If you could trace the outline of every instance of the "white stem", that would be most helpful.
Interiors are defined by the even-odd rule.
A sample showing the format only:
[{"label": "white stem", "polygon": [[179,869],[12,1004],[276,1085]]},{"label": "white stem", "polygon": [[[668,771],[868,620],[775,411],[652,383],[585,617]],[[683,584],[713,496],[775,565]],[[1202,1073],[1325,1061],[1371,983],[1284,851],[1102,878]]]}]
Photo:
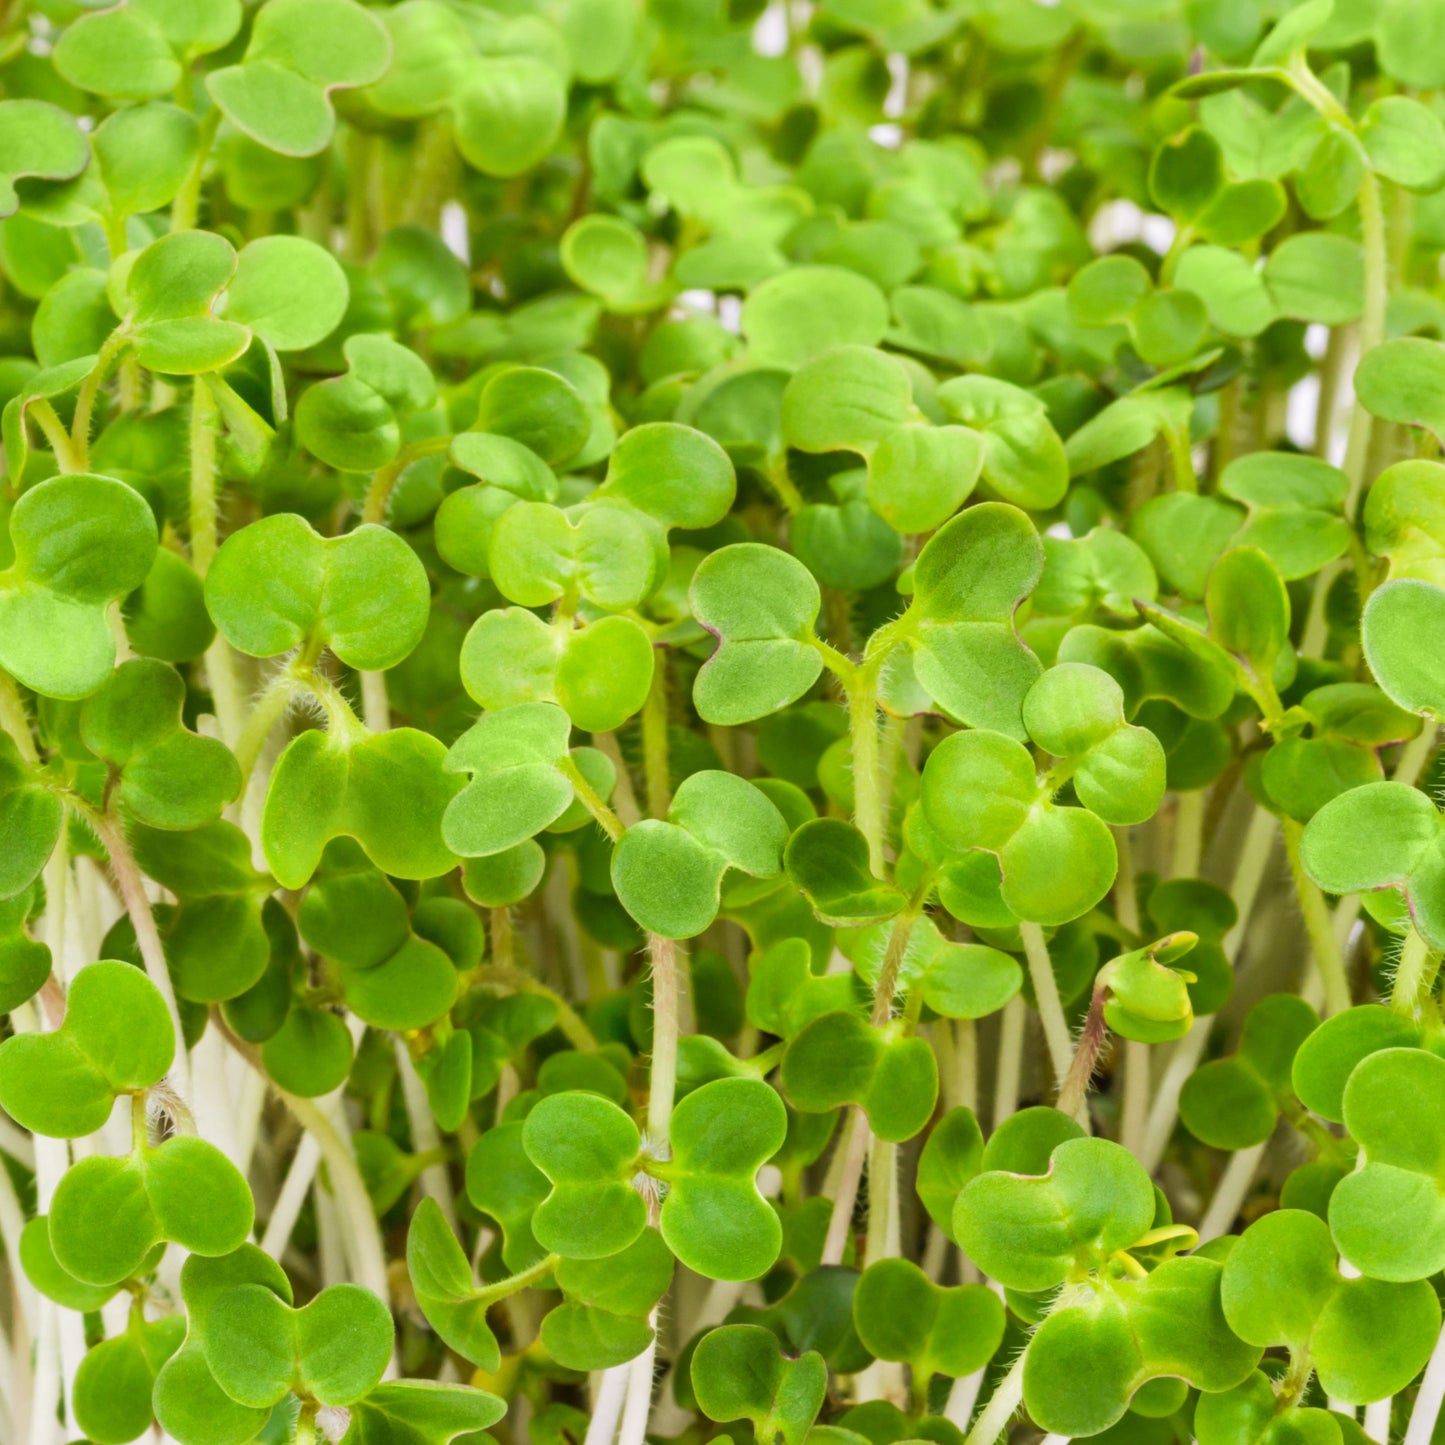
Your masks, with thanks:
[{"label": "white stem", "polygon": [[373,732],[384,732],[391,728],[391,719],[386,676],[384,672],[365,671],[360,673],[364,721],[367,728]]},{"label": "white stem", "polygon": [[338,1100],[334,1120],[327,1118],[315,1101],[298,1098],[282,1093],[283,1101],[304,1130],[316,1139],[326,1163],[333,1196],[345,1226],[343,1233],[352,1273],[356,1281],[374,1292],[385,1303],[390,1299],[386,1259],[376,1218],[350,1146],[349,1131],[343,1110]]},{"label": "white stem", "polygon": [[[618,1445],[645,1445],[654,1381],[654,1367],[657,1345],[655,1333],[654,1338],[640,1356],[631,1362],[620,1431],[618,1437]],[[655,1309],[650,1320],[655,1332],[657,1327],[657,1313]]]},{"label": "white stem", "polygon": [[1236,1152],[1223,1172],[1213,1198],[1199,1226],[1199,1240],[1202,1245],[1229,1232],[1251,1188],[1267,1145],[1263,1143]]},{"label": "white stem", "polygon": [[1445,1396],[1445,1328],[1441,1334],[1431,1355],[1419,1388],[1403,1440],[1403,1445],[1430,1445]]},{"label": "white stem", "polygon": [[968,1434],[965,1445],[993,1445],[1006,1430],[1023,1399],[1023,1376],[1028,1353],[1027,1347],[1018,1357],[1009,1371],[997,1386],[993,1395]]},{"label": "white stem", "polygon": [[53,1445],[57,1434],[57,1405],[60,1399],[61,1383],[59,1344],[59,1306],[43,1297],[40,1304],[36,1355],[30,1404],[29,1445]]},{"label": "white stem", "polygon": [[943,1417],[962,1430],[967,1430],[985,1377],[985,1366],[968,1375],[956,1378],[952,1384]]},{"label": "white stem", "polygon": [[[0,1233],[10,1277],[10,1287],[19,1302],[19,1322],[27,1335],[34,1335],[38,1320],[38,1294],[20,1264],[19,1241],[25,1222],[24,1213],[8,1170],[0,1165]],[[24,1344],[24,1352],[28,1355],[29,1346],[28,1339]],[[17,1339],[17,1353],[22,1343]]]},{"label": "white stem", "polygon": [[626,1394],[632,1365],[625,1363],[605,1370],[593,1400],[593,1409],[583,1445],[611,1445],[616,1433],[618,1421]]},{"label": "white stem", "polygon": [[303,1133],[269,1217],[259,1247],[275,1259],[280,1260],[311,1187],[321,1156],[320,1146],[311,1134]]},{"label": "white stem", "polygon": [[1068,1074],[1074,1052],[1073,1041],[1058,993],[1057,983],[1040,925],[1022,921],[1019,927],[1056,1084],[1061,1082]]},{"label": "white stem", "polygon": [[1393,1395],[1366,1405],[1363,1416],[1363,1430],[1368,1437],[1382,1445],[1388,1445]]},{"label": "white stem", "polygon": [[[399,1037],[394,1041],[405,1106],[415,1151],[423,1154],[441,1150],[442,1142],[424,1085],[419,1076],[405,1040]],[[420,1179],[424,1192],[435,1201],[454,1233],[458,1230],[456,1203],[449,1175],[445,1163],[434,1163],[423,1169]]]},{"label": "white stem", "polygon": [[1120,1142],[1138,1158],[1143,1155],[1148,1113],[1152,1094],[1151,1062],[1152,1057],[1149,1045],[1132,1040],[1125,1040],[1123,1066],[1124,1071],[1120,1129]]},{"label": "white stem", "polygon": [[27,1169],[34,1169],[34,1147],[32,1137],[20,1130],[7,1116],[0,1114],[0,1151],[10,1156]]},{"label": "white stem", "polygon": [[1027,1007],[1021,995],[1017,995],[1005,1006],[1000,1018],[997,1061],[993,1108],[993,1124],[995,1129],[1017,1111],[1019,1097]]}]

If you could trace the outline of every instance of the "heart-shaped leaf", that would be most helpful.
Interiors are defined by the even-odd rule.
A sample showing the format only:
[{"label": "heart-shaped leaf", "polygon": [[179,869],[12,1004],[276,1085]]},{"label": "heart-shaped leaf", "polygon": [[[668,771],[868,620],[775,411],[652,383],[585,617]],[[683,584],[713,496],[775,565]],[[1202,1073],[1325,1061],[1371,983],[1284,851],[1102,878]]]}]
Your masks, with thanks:
[{"label": "heart-shaped leaf", "polygon": [[106,608],[143,584],[156,552],[156,524],[141,495],[119,480],[79,473],[55,478],[28,489],[9,513],[9,534],[15,560],[0,576],[0,665],[20,682],[49,697],[79,699],[97,690],[115,666],[115,639],[106,619]]},{"label": "heart-shaped leaf", "polygon": [[528,1158],[551,1182],[551,1191],[532,1213],[532,1230],[542,1247],[569,1259],[590,1260],[612,1256],[631,1244],[646,1226],[646,1208],[642,1196],[632,1185],[641,1140],[635,1124],[617,1105],[595,1094],[571,1091],[544,1098],[527,1116],[521,1137]]},{"label": "heart-shaped leaf", "polygon": [[53,1033],[18,1033],[0,1045],[0,1104],[21,1126],[56,1137],[77,1138],[96,1130],[108,1119],[116,1096],[143,1092],[162,1078],[174,1059],[175,1037],[163,998],[143,972],[121,962],[103,961],[82,969],[70,987],[64,1020]]},{"label": "heart-shaped leaf", "polygon": [[775,877],[781,872],[788,825],[770,799],[750,782],[730,774],[710,770],[692,774],[677,790],[666,821],[645,820],[626,830],[614,851],[611,868],[612,883],[623,906],[646,930],[673,938],[691,938],[712,923],[720,905],[720,884],[729,867],[759,878]]},{"label": "heart-shaped leaf", "polygon": [[237,1249],[251,1230],[255,1210],[248,1186],[236,1168],[217,1147],[193,1136],[177,1136],[123,1158],[95,1155],[78,1162],[64,1175],[53,1199],[49,1217],[51,1242],[57,1261],[72,1275],[91,1284],[112,1284],[133,1276],[157,1244],[170,1240],[198,1255],[219,1256]]},{"label": "heart-shaped leaf", "polygon": [[760,1326],[740,1324],[720,1327],[707,1332],[692,1355],[691,1367],[692,1385],[700,1408],[709,1419],[720,1421],[749,1419],[756,1437],[789,1445],[802,1445],[823,1403],[827,1386],[827,1367],[821,1354],[810,1351],[793,1360],[783,1354],[773,1334]]},{"label": "heart-shaped leaf", "polygon": [[272,657],[298,647],[325,645],[350,667],[379,671],[394,667],[416,647],[427,624],[429,593],[425,571],[415,555],[395,533],[371,523],[334,538],[322,538],[299,516],[282,512],[235,531],[221,547],[206,577],[206,604],[219,629],[233,646],[255,657]]},{"label": "heart-shaped leaf", "polygon": [[225,1291],[209,1308],[203,1344],[206,1361],[225,1394],[238,1403],[258,1410],[274,1406],[294,1390],[328,1406],[349,1406],[362,1399],[379,1383],[391,1357],[393,1328],[388,1308],[371,1292],[351,1283],[328,1286],[304,1307],[296,1310],[263,1283],[243,1283]]},{"label": "heart-shaped leaf", "polygon": [[289,1306],[293,1299],[289,1280],[279,1266],[255,1245],[242,1244],[235,1252],[212,1259],[194,1255],[181,1268],[181,1290],[186,1309],[186,1338],[158,1373],[154,1388],[154,1412],[163,1429],[184,1445],[242,1445],[265,1424],[266,1411],[236,1402],[220,1387],[206,1360],[205,1341],[213,1308],[230,1290],[246,1284],[264,1287]]},{"label": "heart-shaped leaf", "polygon": [[662,1205],[660,1227],[667,1245],[685,1266],[711,1279],[750,1279],[760,1276],[774,1264],[782,1243],[782,1230],[776,1213],[757,1191],[756,1171],[782,1147],[787,1130],[787,1113],[775,1090],[758,1079],[718,1079],[689,1093],[674,1109],[669,1131],[674,1156],[664,1170],[670,1189]]},{"label": "heart-shaped leaf", "polygon": [[1340,1272],[1329,1228],[1317,1216],[1297,1209],[1283,1209],[1254,1221],[1224,1260],[1222,1304],[1231,1329],[1245,1342],[1264,1347],[1283,1345],[1311,1356],[1328,1396],[1356,1404],[1386,1397],[1405,1387],[1426,1362],[1439,1331],[1439,1303],[1426,1282],[1392,1283],[1377,1279],[1345,1278]]}]

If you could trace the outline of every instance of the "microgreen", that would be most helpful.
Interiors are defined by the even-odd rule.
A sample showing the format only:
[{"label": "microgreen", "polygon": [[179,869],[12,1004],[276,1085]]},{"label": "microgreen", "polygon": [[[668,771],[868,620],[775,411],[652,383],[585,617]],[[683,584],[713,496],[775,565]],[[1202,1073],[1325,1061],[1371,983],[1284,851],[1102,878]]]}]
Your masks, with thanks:
[{"label": "microgreen", "polygon": [[761,1445],[979,1445],[1106,1436],[1111,1445],[1423,1445],[1440,1433],[1445,1202],[1445,881],[1439,729],[1445,718],[1445,25],[1431,0],[936,5],[912,0],[717,5],[323,0],[41,0],[0,18],[0,1360],[0,1441],[262,1445],[608,1445],[754,1439]]}]

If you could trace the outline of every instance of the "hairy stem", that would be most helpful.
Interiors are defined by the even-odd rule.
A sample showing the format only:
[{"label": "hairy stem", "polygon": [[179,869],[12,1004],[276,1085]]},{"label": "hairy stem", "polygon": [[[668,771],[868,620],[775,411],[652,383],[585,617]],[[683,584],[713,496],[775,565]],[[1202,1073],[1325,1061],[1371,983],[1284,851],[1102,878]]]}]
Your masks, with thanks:
[{"label": "hairy stem", "polygon": [[1023,1397],[1023,1378],[1028,1352],[1026,1347],[995,1389],[994,1393],[966,1437],[965,1445],[992,1445],[1007,1428],[1010,1421],[1021,1405]]},{"label": "hairy stem", "polygon": [[1042,929],[1033,922],[1021,922],[1019,926],[1052,1067],[1057,1080],[1063,1081],[1068,1074],[1073,1060],[1074,1051]]},{"label": "hairy stem", "polygon": [[862,1108],[855,1106],[849,1112],[844,1138],[838,1146],[841,1165],[820,1263],[839,1265],[843,1260],[851,1230],[852,1215],[871,1138],[871,1129]]},{"label": "hairy stem", "polygon": [[879,777],[879,751],[876,678],[872,668],[858,668],[847,686],[852,757],[855,820],[868,845],[871,872],[878,878],[886,877],[887,864],[884,849],[884,825]]},{"label": "hairy stem", "polygon": [[1327,1014],[1337,1014],[1349,1008],[1351,1001],[1348,980],[1340,948],[1336,938],[1331,915],[1322,893],[1305,872],[1300,853],[1303,828],[1299,821],[1286,817],[1281,822],[1291,872],[1315,962],[1323,984]]},{"label": "hairy stem", "polygon": [[648,814],[654,818],[665,818],[671,803],[670,768],[668,730],[667,653],[665,649],[656,649],[652,682],[644,704],[641,721],[643,741],[644,774]]},{"label": "hairy stem", "polygon": [[673,940],[649,932],[647,938],[652,980],[653,1035],[648,1104],[647,1128],[654,1145],[666,1148],[676,1090],[679,1025],[679,987],[676,946]]},{"label": "hairy stem", "polygon": [[107,851],[123,904],[132,924],[146,973],[164,1001],[172,1022],[176,1050],[172,1074],[183,1103],[188,1107],[193,1103],[193,1090],[187,1049],[169,969],[141,872],[119,820],[110,814],[101,814],[87,809],[85,814]]},{"label": "hairy stem", "polygon": [[[1359,353],[1361,358],[1383,341],[1385,333],[1388,277],[1388,259],[1384,218],[1379,182],[1374,172],[1366,169],[1358,195],[1365,269],[1365,307],[1359,327]],[[1357,397],[1352,412],[1343,465],[1350,484],[1343,511],[1346,519],[1353,519],[1364,491],[1374,418]]]}]

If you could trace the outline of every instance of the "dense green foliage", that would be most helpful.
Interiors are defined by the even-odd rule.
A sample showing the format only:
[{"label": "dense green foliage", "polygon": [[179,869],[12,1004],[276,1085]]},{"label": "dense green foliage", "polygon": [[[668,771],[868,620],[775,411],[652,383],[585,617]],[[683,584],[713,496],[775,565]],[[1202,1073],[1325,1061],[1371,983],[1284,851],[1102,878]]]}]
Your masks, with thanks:
[{"label": "dense green foliage", "polygon": [[1445,7],[1440,0],[538,0],[97,0],[15,0],[0,43],[0,1441],[108,1445],[524,1445],[997,1443],[1011,1428],[1143,1445],[1433,1445],[1445,1388],[1440,1296],[1445,1260],[1445,841],[1437,735],[1445,700]]}]

